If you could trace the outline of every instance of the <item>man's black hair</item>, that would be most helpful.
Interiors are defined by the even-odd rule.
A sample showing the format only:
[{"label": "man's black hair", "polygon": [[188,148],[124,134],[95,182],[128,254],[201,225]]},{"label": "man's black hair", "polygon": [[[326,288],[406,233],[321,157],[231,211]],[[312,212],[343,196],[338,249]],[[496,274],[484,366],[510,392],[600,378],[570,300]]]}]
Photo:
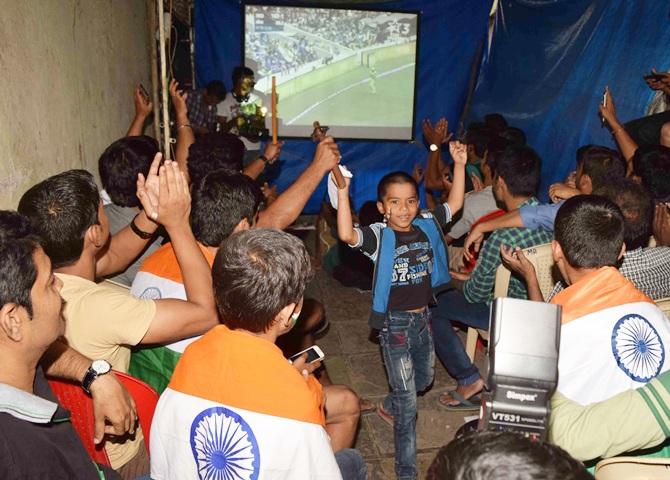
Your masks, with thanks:
[{"label": "man's black hair", "polygon": [[619,207],[623,215],[624,221],[624,239],[627,251],[648,246],[649,240],[652,230],[652,223],[654,211],[653,200],[646,190],[639,184],[628,178],[624,178],[598,189],[593,193],[609,199]]},{"label": "man's black hair", "polygon": [[139,172],[146,177],[154,157],[159,150],[156,140],[148,136],[129,136],[121,138],[110,145],[99,158],[99,172],[102,184],[114,204],[124,207],[140,207],[141,203],[136,195],[136,184]]},{"label": "man's black hair", "polygon": [[197,185],[208,173],[215,170],[224,169],[235,172],[238,172],[242,170],[245,147],[241,140],[235,135],[228,133],[209,133],[200,137],[189,147],[188,170],[192,185]]},{"label": "man's black hair", "polygon": [[405,172],[401,171],[396,171],[388,174],[383,177],[378,184],[377,191],[377,199],[381,202],[384,198],[387,192],[388,186],[395,183],[399,184],[406,183],[412,184],[418,198],[418,193],[419,189],[416,181],[413,177]]},{"label": "man's black hair", "polygon": [[236,86],[238,81],[244,77],[254,76],[254,71],[246,66],[238,66],[233,69],[232,75],[232,80],[233,90]]},{"label": "man's black hair", "polygon": [[224,324],[232,329],[243,329],[254,333],[267,332],[276,316],[283,308],[292,303],[299,303],[303,296],[305,286],[311,275],[310,259],[304,245],[297,237],[278,230],[264,229],[253,229],[231,235],[220,247],[215,258],[212,270],[214,293],[219,315]]},{"label": "man's black hair", "polygon": [[208,83],[205,88],[208,94],[216,97],[219,101],[223,101],[227,93],[225,86],[223,82],[219,80],[213,80]]},{"label": "man's black hair", "polygon": [[576,164],[578,172],[581,166],[581,175],[588,175],[591,180],[593,190],[597,189],[609,183],[624,178],[626,171],[625,161],[618,151],[603,146],[595,145],[590,145],[585,148],[578,149],[577,162]]},{"label": "man's black hair", "polygon": [[665,202],[670,201],[670,148],[660,145],[642,145],[636,151],[632,158],[634,174],[641,178],[642,185],[649,191],[655,202]]},{"label": "man's black hair", "polygon": [[471,124],[468,128],[461,142],[467,145],[473,145],[476,156],[482,158],[485,152],[487,144],[494,134],[486,125],[476,124]]},{"label": "man's black hair", "polygon": [[486,164],[491,171],[491,177],[494,178],[496,173],[496,164],[497,160],[503,153],[512,143],[508,140],[498,136],[494,136],[488,141],[486,149],[487,152],[486,157]]},{"label": "man's black hair", "polygon": [[484,118],[484,123],[493,133],[498,135],[505,131],[508,127],[508,123],[502,114],[498,113],[489,113]]},{"label": "man's black hair", "polygon": [[263,195],[257,184],[247,176],[240,173],[224,170],[212,171],[193,187],[190,220],[191,227],[195,237],[200,243],[212,247],[217,247],[233,233],[234,229],[244,218],[252,225],[255,217],[263,201]]},{"label": "man's black hair", "polygon": [[508,140],[513,144],[520,145],[526,145],[527,143],[526,136],[523,130],[517,127],[507,127],[504,131],[500,133],[499,136]]},{"label": "man's black hair", "polygon": [[33,257],[35,250],[40,246],[39,240],[28,218],[14,211],[0,210],[0,307],[9,303],[25,307],[28,313],[32,317],[31,291],[37,276],[37,272]]},{"label": "man's black hair", "polygon": [[482,431],[465,435],[452,441],[440,449],[428,470],[426,480],[485,480],[494,479],[517,480],[594,480],[583,465],[559,447],[546,442],[533,441],[519,434],[501,431]]},{"label": "man's black hair", "polygon": [[565,201],[558,211],[555,221],[554,230],[554,237],[560,246],[567,261],[573,268],[582,269],[590,269],[617,265],[624,240],[624,219],[621,211],[615,203],[603,197],[594,195],[578,195]]},{"label": "man's black hair", "polygon": [[496,177],[500,177],[504,180],[511,195],[517,197],[529,197],[535,195],[540,181],[541,161],[536,152],[531,148],[526,146],[510,145],[501,153],[495,161],[495,173]]},{"label": "man's black hair", "polygon": [[89,227],[98,223],[98,208],[100,201],[99,192],[92,175],[86,170],[70,170],[51,177],[30,188],[20,199],[18,211],[29,218],[34,228],[40,237],[45,252],[50,258],[54,269],[75,263],[80,257],[83,250],[85,234]]}]

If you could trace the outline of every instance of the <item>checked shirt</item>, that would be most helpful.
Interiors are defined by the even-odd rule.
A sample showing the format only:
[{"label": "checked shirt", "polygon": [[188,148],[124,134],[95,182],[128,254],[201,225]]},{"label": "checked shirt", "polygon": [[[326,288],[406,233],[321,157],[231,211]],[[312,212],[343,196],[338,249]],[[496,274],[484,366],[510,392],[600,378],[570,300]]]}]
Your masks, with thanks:
[{"label": "checked shirt", "polygon": [[[627,251],[624,255],[622,263],[619,269],[620,273],[634,284],[638,290],[644,293],[653,300],[658,300],[663,298],[670,297],[670,247],[648,247]],[[565,288],[564,284],[558,281],[550,293],[547,302]]]},{"label": "checked shirt", "polygon": [[[505,245],[512,248],[519,247],[523,249],[550,242],[553,238],[553,232],[523,228],[505,228],[494,231],[484,243],[476,265],[471,274],[469,280],[463,285],[463,293],[469,303],[490,303],[493,299],[493,292],[496,270],[501,263],[500,246]],[[527,299],[527,291],[524,283],[512,275],[510,281],[507,297]],[[520,206],[531,205],[538,205],[539,201],[535,197],[531,197]]]}]

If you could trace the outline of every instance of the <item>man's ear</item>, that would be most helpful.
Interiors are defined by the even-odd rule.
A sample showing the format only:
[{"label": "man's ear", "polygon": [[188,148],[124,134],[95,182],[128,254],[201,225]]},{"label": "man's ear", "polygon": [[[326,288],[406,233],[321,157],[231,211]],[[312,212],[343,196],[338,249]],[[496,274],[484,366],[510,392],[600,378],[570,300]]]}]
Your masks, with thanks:
[{"label": "man's ear", "polygon": [[92,224],[87,230],[85,236],[85,243],[87,242],[93,246],[97,249],[103,247],[107,239],[103,237],[103,233],[101,224]]},{"label": "man's ear", "polygon": [[19,311],[22,307],[14,303],[10,303],[3,305],[0,309],[0,330],[10,339],[16,342],[20,342],[23,338],[23,334],[21,328],[22,320],[19,314]]},{"label": "man's ear", "polygon": [[386,214],[383,203],[379,201],[377,201],[376,204],[378,211],[380,214],[384,215]]},{"label": "man's ear", "polygon": [[562,249],[560,245],[556,240],[552,240],[551,243],[552,256],[554,261],[554,263],[558,264],[559,262],[564,260],[564,255]]},{"label": "man's ear", "polygon": [[240,220],[233,230],[233,233],[236,233],[244,231],[249,230],[251,227],[247,219],[243,218],[244,219]]},{"label": "man's ear", "polygon": [[592,180],[589,175],[583,174],[582,174],[579,180],[580,180],[579,183],[578,188],[582,194],[592,194],[593,190],[592,184]]},{"label": "man's ear", "polygon": [[624,256],[626,249],[625,241],[622,245],[620,252],[617,259],[620,260]]},{"label": "man's ear", "polygon": [[285,332],[289,330],[293,327],[293,323],[291,317],[294,312],[297,305],[296,303],[290,303],[280,310],[280,311],[275,317],[274,322],[279,328],[279,330]]}]

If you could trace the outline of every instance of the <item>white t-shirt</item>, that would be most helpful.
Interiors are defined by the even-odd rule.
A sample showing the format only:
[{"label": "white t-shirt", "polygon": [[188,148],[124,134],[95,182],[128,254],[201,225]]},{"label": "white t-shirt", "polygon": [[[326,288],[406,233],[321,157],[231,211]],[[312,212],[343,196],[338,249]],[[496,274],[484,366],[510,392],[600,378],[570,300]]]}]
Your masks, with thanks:
[{"label": "white t-shirt", "polygon": [[[232,93],[228,93],[223,101],[217,104],[217,115],[224,117],[228,120],[240,116],[245,109],[252,105],[258,103],[259,97],[254,95],[250,95],[248,100],[243,102],[238,102],[234,97]],[[242,136],[239,136],[239,132],[236,126],[230,129],[230,133],[237,134],[244,144],[247,151],[260,149],[260,142],[255,143]]]}]

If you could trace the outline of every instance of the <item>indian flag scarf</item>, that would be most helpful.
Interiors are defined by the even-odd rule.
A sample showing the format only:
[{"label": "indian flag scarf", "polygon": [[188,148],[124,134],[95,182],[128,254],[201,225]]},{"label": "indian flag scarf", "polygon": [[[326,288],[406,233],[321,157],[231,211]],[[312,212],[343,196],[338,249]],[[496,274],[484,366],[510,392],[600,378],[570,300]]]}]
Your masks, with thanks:
[{"label": "indian flag scarf", "polygon": [[[149,256],[143,263],[133,282],[131,289],[131,294],[139,298],[155,300],[165,298],[172,298],[186,300],[186,296],[181,271],[171,243],[168,243]],[[201,336],[196,336],[169,344],[150,347],[144,347],[132,352],[129,373],[151,385],[159,393],[163,392],[169,382],[173,371],[181,355],[187,346]],[[199,244],[200,248],[211,268],[215,256],[207,249]]]},{"label": "indian flag scarf", "polygon": [[584,405],[605,400],[623,391],[641,386],[668,368],[666,345],[670,347],[670,323],[654,302],[641,292],[614,267],[603,267],[589,274],[554,297],[552,303],[562,305],[562,323],[559,358],[559,378],[557,390],[568,398]]},{"label": "indian flag scarf", "polygon": [[323,393],[317,380],[311,376],[306,380],[283,356],[280,349],[270,342],[244,332],[231,330],[222,325],[216,327],[188,347],[178,363],[169,386],[162,394],[156,410],[151,432],[151,476],[155,479],[341,479],[340,473],[324,426]]}]

